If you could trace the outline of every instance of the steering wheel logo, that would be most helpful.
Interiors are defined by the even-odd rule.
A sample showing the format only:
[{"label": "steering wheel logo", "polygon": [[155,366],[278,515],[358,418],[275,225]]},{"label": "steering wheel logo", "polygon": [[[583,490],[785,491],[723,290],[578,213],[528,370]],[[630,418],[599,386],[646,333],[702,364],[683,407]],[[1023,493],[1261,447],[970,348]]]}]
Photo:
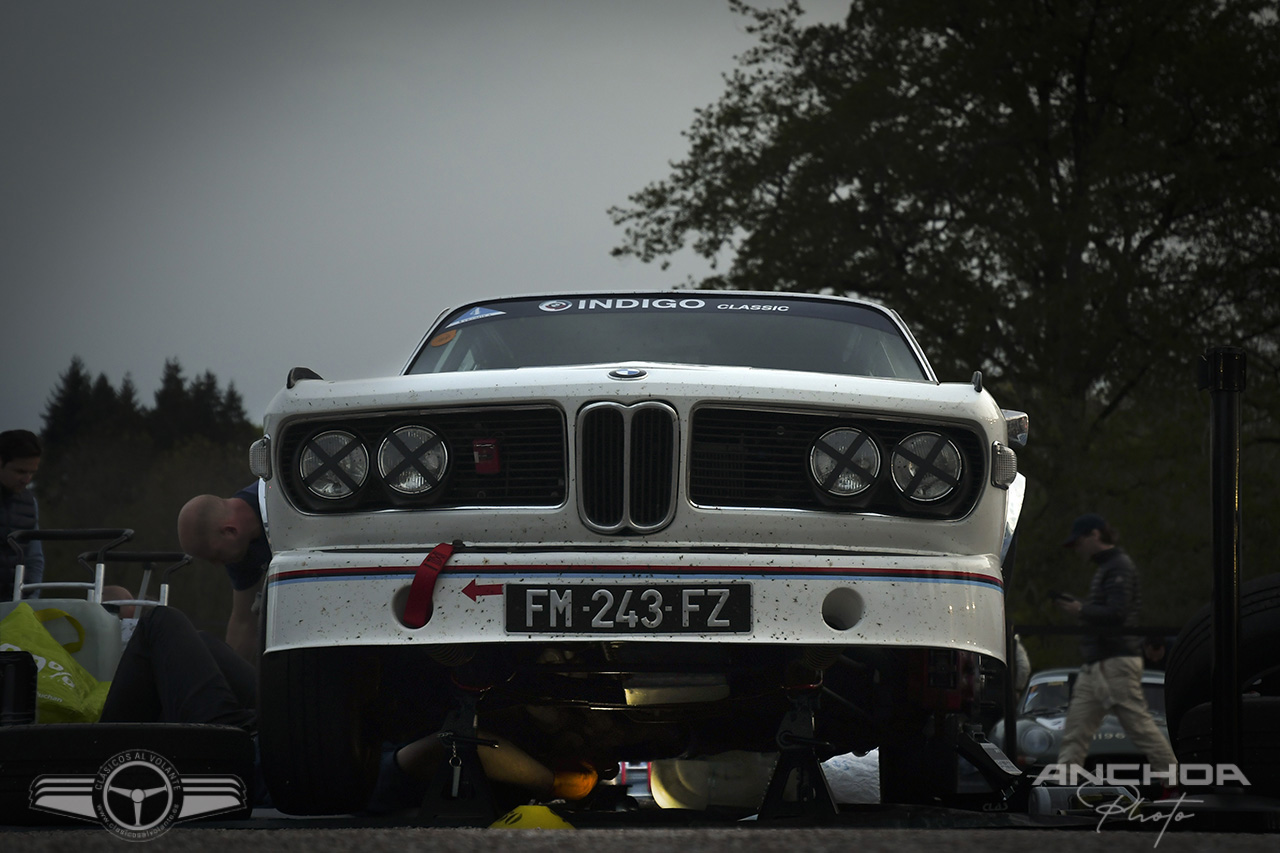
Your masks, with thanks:
[{"label": "steering wheel logo", "polygon": [[117,836],[129,840],[150,840],[167,831],[176,820],[181,810],[183,798],[181,779],[175,767],[166,758],[147,750],[135,750],[116,755],[101,767],[94,784],[94,808],[103,826]]}]

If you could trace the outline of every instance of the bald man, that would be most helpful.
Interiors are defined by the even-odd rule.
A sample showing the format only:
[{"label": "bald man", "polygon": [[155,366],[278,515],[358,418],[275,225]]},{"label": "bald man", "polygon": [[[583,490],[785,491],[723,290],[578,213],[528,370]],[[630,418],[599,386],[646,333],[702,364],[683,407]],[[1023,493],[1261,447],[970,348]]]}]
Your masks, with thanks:
[{"label": "bald man", "polygon": [[178,534],[181,549],[194,557],[224,564],[232,586],[232,608],[225,640],[240,656],[256,664],[260,649],[259,629],[255,605],[261,592],[263,579],[271,557],[259,500],[260,480],[242,489],[229,499],[207,494],[190,499],[183,507],[178,516]]}]

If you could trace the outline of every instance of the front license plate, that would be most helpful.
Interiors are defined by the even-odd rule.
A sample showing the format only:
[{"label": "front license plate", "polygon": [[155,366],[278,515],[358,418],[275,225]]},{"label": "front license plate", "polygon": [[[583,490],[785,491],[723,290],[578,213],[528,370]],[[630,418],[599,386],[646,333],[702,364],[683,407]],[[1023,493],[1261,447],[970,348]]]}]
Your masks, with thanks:
[{"label": "front license plate", "polygon": [[559,584],[531,585],[505,584],[506,631],[514,633],[621,634],[745,633],[751,630],[751,584],[745,583],[691,585],[675,584]]}]

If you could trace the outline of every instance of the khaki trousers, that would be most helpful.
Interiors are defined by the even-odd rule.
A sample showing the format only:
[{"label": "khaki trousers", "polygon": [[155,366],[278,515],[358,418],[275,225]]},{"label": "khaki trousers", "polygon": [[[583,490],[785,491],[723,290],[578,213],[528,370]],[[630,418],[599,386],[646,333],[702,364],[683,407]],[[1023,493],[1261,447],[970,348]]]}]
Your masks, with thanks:
[{"label": "khaki trousers", "polygon": [[1143,659],[1139,656],[1109,658],[1083,666],[1074,685],[1064,727],[1058,763],[1083,765],[1092,740],[1107,713],[1115,714],[1133,745],[1145,755],[1153,770],[1164,772],[1176,765],[1176,757],[1167,738],[1155,724],[1143,693],[1141,682]]}]

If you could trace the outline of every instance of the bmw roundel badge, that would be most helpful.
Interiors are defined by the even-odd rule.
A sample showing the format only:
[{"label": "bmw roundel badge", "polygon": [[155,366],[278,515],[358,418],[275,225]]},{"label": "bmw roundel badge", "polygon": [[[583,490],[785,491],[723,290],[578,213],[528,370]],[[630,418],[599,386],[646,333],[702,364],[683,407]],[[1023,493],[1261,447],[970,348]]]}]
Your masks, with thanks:
[{"label": "bmw roundel badge", "polygon": [[621,380],[634,380],[643,378],[647,375],[647,371],[636,368],[620,368],[614,370],[609,373],[610,378]]}]

